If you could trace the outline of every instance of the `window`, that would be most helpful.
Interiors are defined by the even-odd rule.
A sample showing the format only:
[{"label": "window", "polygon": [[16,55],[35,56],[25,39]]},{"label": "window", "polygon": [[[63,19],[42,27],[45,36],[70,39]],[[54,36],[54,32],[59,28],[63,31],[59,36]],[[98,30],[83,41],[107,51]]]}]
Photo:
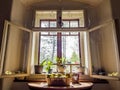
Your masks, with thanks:
[{"label": "window", "polygon": [[[41,32],[40,35],[40,58],[39,62],[41,62],[46,59],[49,59],[53,61],[54,62],[53,69],[54,69],[53,72],[57,72],[56,65],[57,65],[56,58],[57,57],[65,58],[65,64],[67,68],[64,70],[67,72],[72,72],[76,70],[76,67],[77,69],[80,65],[80,40],[79,42],[80,38],[80,33],[76,32],[77,33],[73,32],[60,32],[62,33],[53,32],[55,33],[51,32],[47,33]],[[44,71],[45,73],[45,70]]]},{"label": "window", "polygon": [[[48,31],[49,32],[44,32],[44,28],[43,30],[39,35],[39,53],[40,51],[38,63],[42,62],[43,60],[48,58],[54,62],[53,68],[53,72],[57,72],[57,63],[56,59],[57,57],[61,58],[65,58],[65,65],[67,68],[66,67],[65,72],[73,72],[79,68],[81,64],[81,60],[80,37],[80,32],[74,32],[74,28],[85,27],[84,22],[84,11],[82,10],[69,10],[65,11],[63,10],[60,16],[57,16],[59,12],[55,11],[36,11],[35,26],[35,27],[46,28],[45,30],[48,30]],[[73,32],[56,32],[58,31],[54,32],[50,31],[49,30],[52,30],[49,28],[53,28],[57,29],[59,27],[60,28],[65,28],[70,29],[68,28],[73,28]],[[60,19],[62,23],[58,24],[59,23],[57,19],[59,19],[59,17],[62,19]],[[45,71],[46,70],[42,71],[45,72]],[[63,26],[60,26],[59,25],[61,25]]]},{"label": "window", "polygon": [[[84,12],[84,10],[65,10],[61,11],[60,19],[61,17],[62,20],[62,25],[63,23],[62,27],[66,28],[71,27],[71,28],[75,27],[73,28],[80,27],[85,27]],[[46,11],[48,10],[42,11],[38,11],[40,10],[36,11],[35,16],[35,23],[34,27],[40,27],[45,28],[46,26],[46,28],[50,27],[52,28],[55,27],[53,28],[57,27],[57,21],[56,23],[58,15],[57,12],[58,14],[58,12],[54,10]]]}]

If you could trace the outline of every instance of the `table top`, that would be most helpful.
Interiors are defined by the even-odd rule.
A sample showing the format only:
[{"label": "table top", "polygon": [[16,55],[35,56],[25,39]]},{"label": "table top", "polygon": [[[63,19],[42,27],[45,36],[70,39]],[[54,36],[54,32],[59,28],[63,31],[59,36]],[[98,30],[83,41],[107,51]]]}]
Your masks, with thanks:
[{"label": "table top", "polygon": [[[90,89],[93,85],[93,83],[89,82],[81,82],[78,84],[74,84],[70,83],[70,86],[61,86],[63,87],[59,86],[48,86],[46,82],[30,82],[32,83],[28,83],[28,86],[31,88],[35,88],[46,89],[53,89],[51,90],[55,89],[53,90],[61,89],[59,90],[70,89],[75,89],[86,90]],[[37,89],[37,90],[38,90],[39,89]]]}]

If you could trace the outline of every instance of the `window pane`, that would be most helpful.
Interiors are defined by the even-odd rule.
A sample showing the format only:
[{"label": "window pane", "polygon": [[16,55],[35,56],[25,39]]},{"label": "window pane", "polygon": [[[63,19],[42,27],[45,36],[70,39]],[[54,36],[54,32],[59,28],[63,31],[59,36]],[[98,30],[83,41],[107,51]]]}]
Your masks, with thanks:
[{"label": "window pane", "polygon": [[78,35],[78,32],[70,32],[71,35]]},{"label": "window pane", "polygon": [[49,27],[49,21],[41,21],[41,26],[42,28],[46,28]]},{"label": "window pane", "polygon": [[37,10],[35,16],[35,27],[40,27],[40,23],[39,25],[40,21],[42,21],[48,19],[48,20],[52,19],[50,20],[56,20],[57,16],[57,12],[54,10],[48,10],[50,11],[46,10]]},{"label": "window pane", "polygon": [[65,71],[66,73],[70,73],[70,65],[65,65]]},{"label": "window pane", "polygon": [[50,32],[50,35],[57,35],[57,32]]},{"label": "window pane", "polygon": [[71,33],[69,32],[62,32],[62,35],[69,35]]},{"label": "window pane", "polygon": [[48,32],[41,32],[41,35],[48,35]]},{"label": "window pane", "polygon": [[55,58],[57,55],[57,37],[55,36],[41,36],[41,40],[40,51],[40,62],[41,62],[45,59],[49,59],[53,61],[55,64],[56,62]]},{"label": "window pane", "polygon": [[63,21],[63,26],[61,27],[69,27],[69,21]]},{"label": "window pane", "polygon": [[79,25],[77,26],[82,27],[86,26],[83,24],[85,23],[84,16],[84,10],[62,10],[62,19],[65,20],[65,19],[68,20],[78,19],[79,23],[78,22]]},{"label": "window pane", "polygon": [[81,66],[77,65],[72,65],[72,72],[79,72],[79,67]]},{"label": "window pane", "polygon": [[70,27],[78,27],[78,21],[70,21]]},{"label": "window pane", "polygon": [[54,72],[52,73],[57,72],[57,65],[53,65],[52,68],[52,72]]},{"label": "window pane", "polygon": [[57,25],[56,21],[50,21],[50,27],[57,27]]},{"label": "window pane", "polygon": [[70,64],[80,64],[79,50],[79,43],[78,36],[62,36],[62,56],[66,58],[66,63],[68,64],[72,63]]}]

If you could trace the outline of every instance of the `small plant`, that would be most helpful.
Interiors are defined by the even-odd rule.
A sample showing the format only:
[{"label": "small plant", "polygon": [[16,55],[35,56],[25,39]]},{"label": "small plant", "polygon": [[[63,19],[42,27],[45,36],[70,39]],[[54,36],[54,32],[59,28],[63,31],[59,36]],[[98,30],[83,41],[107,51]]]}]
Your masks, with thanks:
[{"label": "small plant", "polygon": [[56,59],[58,66],[64,66],[66,61],[65,62],[65,58],[64,57],[60,58],[62,57],[57,57]]},{"label": "small plant", "polygon": [[35,74],[41,74],[43,70],[43,67],[46,61],[47,60],[43,60],[40,64],[34,66],[35,70]]},{"label": "small plant", "polygon": [[65,61],[66,61],[64,57],[60,58],[62,57],[58,57],[56,58],[58,67],[58,72],[59,72],[63,73],[65,68]]},{"label": "small plant", "polygon": [[50,60],[48,59],[47,58],[43,64],[44,65],[47,72],[50,73],[51,73],[52,68],[51,70],[51,68],[53,64],[54,63]]},{"label": "small plant", "polygon": [[46,62],[46,59],[44,60],[38,65],[43,66],[44,66]]}]

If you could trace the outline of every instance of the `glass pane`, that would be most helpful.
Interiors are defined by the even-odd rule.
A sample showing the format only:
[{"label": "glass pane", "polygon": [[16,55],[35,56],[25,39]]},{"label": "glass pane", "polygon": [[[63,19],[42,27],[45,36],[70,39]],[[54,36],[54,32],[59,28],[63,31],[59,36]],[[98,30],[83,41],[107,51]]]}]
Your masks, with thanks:
[{"label": "glass pane", "polygon": [[37,10],[35,16],[35,27],[40,27],[40,21],[43,20],[48,20],[46,19],[51,20],[49,19],[53,20],[56,20],[57,14],[58,13],[54,10],[48,10],[50,11],[45,10],[39,11],[41,10]]},{"label": "glass pane", "polygon": [[52,71],[53,73],[57,72],[57,65],[53,65],[52,67]]},{"label": "glass pane", "polygon": [[65,59],[66,57],[66,63],[69,64],[79,64],[80,63],[79,50],[79,43],[78,36],[62,36],[62,55]]},{"label": "glass pane", "polygon": [[78,27],[78,21],[70,21],[70,27]]},{"label": "glass pane", "polygon": [[62,32],[62,35],[69,35],[71,33],[69,32]]},{"label": "glass pane", "polygon": [[69,21],[63,21],[63,26],[61,27],[67,27],[68,29],[69,25]]},{"label": "glass pane", "polygon": [[72,65],[72,72],[79,72],[79,67],[81,66],[77,65]]},{"label": "glass pane", "polygon": [[70,65],[65,65],[65,73],[70,73]]},{"label": "glass pane", "polygon": [[57,35],[57,32],[50,32],[50,35]]},{"label": "glass pane", "polygon": [[50,21],[50,27],[57,27],[57,25],[56,21]]},{"label": "glass pane", "polygon": [[70,32],[71,35],[78,35],[78,32]]},{"label": "glass pane", "polygon": [[41,32],[41,35],[48,35],[48,32]]},{"label": "glass pane", "polygon": [[42,28],[46,28],[49,27],[49,21],[41,21],[41,26]]},{"label": "glass pane", "polygon": [[73,20],[78,19],[79,23],[77,24],[80,24],[76,26],[76,27],[80,26],[78,27],[84,27],[85,26],[84,22],[85,24],[84,15],[84,10],[63,10],[62,13],[62,19],[65,20]]},{"label": "glass pane", "polygon": [[40,62],[41,62],[46,59],[50,59],[51,60],[55,63],[56,63],[55,57],[57,56],[57,36],[41,36],[41,40],[40,51]]}]

